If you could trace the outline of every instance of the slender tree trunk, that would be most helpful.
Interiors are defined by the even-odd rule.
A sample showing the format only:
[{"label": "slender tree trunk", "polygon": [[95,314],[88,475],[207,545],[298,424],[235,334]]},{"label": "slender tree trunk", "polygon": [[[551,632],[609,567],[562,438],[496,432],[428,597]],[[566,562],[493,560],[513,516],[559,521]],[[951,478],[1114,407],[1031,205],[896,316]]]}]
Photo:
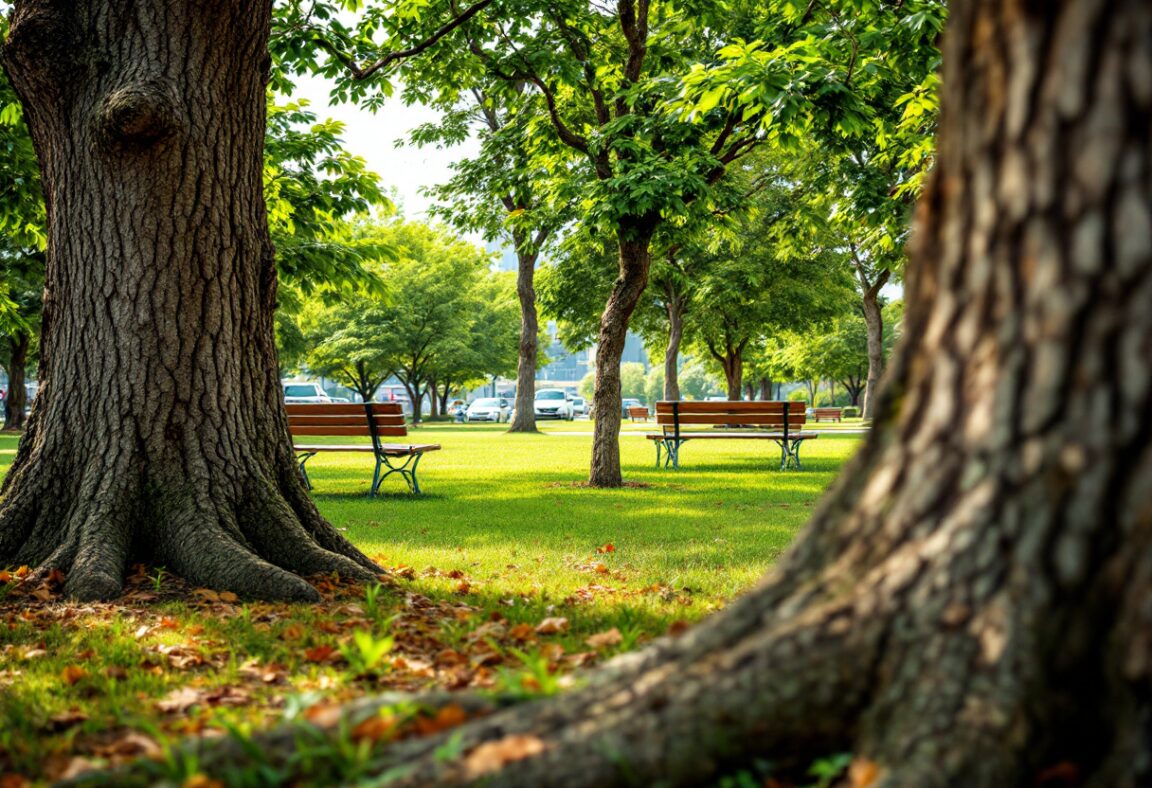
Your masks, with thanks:
[{"label": "slender tree trunk", "polygon": [[759,379],[758,395],[758,399],[764,401],[768,401],[772,400],[772,396],[773,384],[771,380],[763,377]]},{"label": "slender tree trunk", "polygon": [[430,406],[430,411],[429,416],[434,419],[439,416],[439,409],[438,386],[437,381],[433,379],[426,385],[426,390],[429,394]]},{"label": "slender tree trunk", "polygon": [[742,353],[734,352],[730,347],[727,353],[722,357],[721,361],[726,380],[727,390],[727,398],[732,401],[737,401],[741,399],[743,386],[743,362]]},{"label": "slender tree trunk", "polygon": [[650,245],[657,218],[647,217],[622,227],[619,237],[619,273],[601,319],[595,364],[595,389],[592,406],[595,414],[592,457],[588,484],[595,487],[620,487],[623,481],[620,464],[619,441],[622,407],[620,365],[630,319],[647,284],[650,265]]},{"label": "slender tree trunk", "polygon": [[2,57],[21,99],[38,154],[46,197],[48,234],[40,393],[0,499],[0,565],[25,563],[66,573],[66,592],[81,599],[118,595],[130,559],[161,563],[191,582],[256,598],[316,600],[317,592],[299,576],[330,572],[371,579],[379,570],[320,516],[301,483],[288,436],[273,340],[276,276],[261,190],[270,3],[217,1],[142,4],[128,0],[24,0],[16,4]]},{"label": "slender tree trunk", "polygon": [[879,302],[879,293],[890,277],[890,271],[884,270],[878,276],[875,282],[870,285],[860,276],[865,285],[862,303],[866,327],[868,367],[864,398],[863,417],[867,419],[873,418],[874,404],[878,385],[884,370],[883,341],[883,321],[882,312]]},{"label": "slender tree trunk", "polygon": [[756,388],[752,381],[747,381],[743,383],[744,398],[749,401],[755,400]]},{"label": "slender tree trunk", "polygon": [[27,405],[26,374],[30,336],[26,333],[20,332],[10,336],[8,340],[9,361],[8,365],[9,375],[8,394],[4,401],[4,430],[22,430],[25,423],[25,409]]},{"label": "slender tree trunk", "polygon": [[680,349],[683,337],[683,329],[685,305],[684,300],[671,285],[667,285],[666,290],[667,313],[669,322],[669,339],[664,361],[664,383],[663,398],[667,401],[676,401],[681,399],[678,375]]},{"label": "slender tree trunk", "polygon": [[519,349],[516,392],[514,411],[508,432],[537,432],[534,408],[536,379],[539,350],[538,345],[539,329],[534,286],[534,273],[538,255],[536,251],[529,253],[525,248],[526,238],[515,235],[517,249],[518,267],[516,287],[521,309],[522,320]]}]

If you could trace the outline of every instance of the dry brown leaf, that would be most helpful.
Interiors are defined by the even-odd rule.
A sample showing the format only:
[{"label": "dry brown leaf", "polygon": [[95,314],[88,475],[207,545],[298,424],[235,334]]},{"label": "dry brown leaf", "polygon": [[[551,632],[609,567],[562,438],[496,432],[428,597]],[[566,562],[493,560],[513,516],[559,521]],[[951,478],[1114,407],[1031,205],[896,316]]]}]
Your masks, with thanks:
[{"label": "dry brown leaf", "polygon": [[321,663],[333,660],[336,655],[338,655],[338,650],[334,647],[328,644],[324,644],[304,651],[304,657],[307,661],[315,663]]},{"label": "dry brown leaf", "polygon": [[534,639],[534,629],[530,624],[524,623],[513,626],[508,632],[508,637],[516,641],[528,641]]},{"label": "dry brown leaf", "polygon": [[467,712],[457,704],[451,704],[438,710],[434,717],[418,717],[415,722],[416,729],[422,735],[428,735],[452,728],[464,723],[467,719]]},{"label": "dry brown leaf", "polygon": [[563,617],[549,617],[540,622],[535,629],[536,634],[556,634],[566,632],[569,626],[568,618]]},{"label": "dry brown leaf", "polygon": [[622,642],[623,638],[618,628],[614,627],[609,630],[595,634],[587,638],[585,642],[590,648],[603,648],[618,645]]},{"label": "dry brown leaf", "polygon": [[158,710],[167,713],[182,713],[191,707],[203,702],[201,693],[190,687],[182,687],[172,691],[157,703]]},{"label": "dry brown leaf", "polygon": [[[26,788],[30,783],[26,778],[18,774],[9,773],[7,774],[0,774],[0,788]],[[1,579],[0,582],[7,582]]]},{"label": "dry brown leaf", "polygon": [[70,665],[64,668],[61,674],[61,679],[70,686],[74,685],[89,675],[87,671],[82,667]]},{"label": "dry brown leaf", "polygon": [[849,785],[853,788],[870,788],[879,781],[880,768],[877,762],[862,758],[857,758],[851,762],[848,771]]},{"label": "dry brown leaf", "polygon": [[351,737],[355,742],[366,741],[375,743],[391,738],[396,728],[396,720],[390,716],[375,715],[366,719],[355,726],[351,733]]},{"label": "dry brown leaf", "polygon": [[544,752],[547,747],[543,740],[533,735],[512,735],[496,741],[481,744],[468,755],[464,762],[466,778],[473,779],[499,770],[507,764],[528,758]]},{"label": "dry brown leaf", "polygon": [[196,774],[186,779],[182,784],[181,788],[225,788],[224,783],[218,780],[213,779],[203,774]]}]

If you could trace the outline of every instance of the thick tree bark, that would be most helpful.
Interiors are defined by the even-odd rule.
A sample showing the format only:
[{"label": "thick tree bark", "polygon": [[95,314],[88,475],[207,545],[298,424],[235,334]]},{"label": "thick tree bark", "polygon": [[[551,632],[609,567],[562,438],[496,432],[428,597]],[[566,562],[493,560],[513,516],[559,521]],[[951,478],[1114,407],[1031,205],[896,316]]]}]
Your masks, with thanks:
[{"label": "thick tree bark", "polygon": [[28,361],[28,354],[31,338],[27,333],[19,332],[8,337],[8,362],[7,366],[9,379],[8,392],[4,400],[4,430],[22,430],[25,423],[25,409],[27,405],[26,372]]},{"label": "thick tree bark", "polygon": [[513,234],[517,250],[518,267],[516,287],[521,310],[522,321],[519,346],[516,394],[514,410],[508,432],[537,432],[534,408],[535,394],[535,381],[537,372],[539,327],[534,286],[534,273],[539,251],[527,249],[527,237],[518,231]]},{"label": "thick tree bark", "polygon": [[593,400],[594,424],[592,457],[588,484],[595,487],[620,487],[623,481],[620,463],[619,436],[622,413],[620,366],[630,319],[647,284],[651,261],[650,244],[659,217],[644,217],[631,222],[622,222],[619,238],[619,273],[601,319],[595,363],[595,388]]},{"label": "thick tree bark", "polygon": [[680,349],[683,338],[685,304],[683,296],[676,292],[675,288],[669,284],[666,288],[666,307],[669,323],[669,338],[664,361],[664,383],[663,398],[667,401],[677,401],[681,399],[678,375]]},{"label": "thick tree bark", "polygon": [[879,299],[880,291],[890,278],[890,270],[881,271],[873,282],[869,282],[859,266],[857,269],[863,291],[862,306],[866,326],[868,369],[865,385],[863,416],[866,420],[873,418],[875,400],[880,380],[884,370],[883,339],[883,319]]},{"label": "thick tree bark", "polygon": [[261,178],[270,2],[161,2],[24,0],[16,3],[3,61],[21,97],[40,161],[47,206],[48,234],[40,393],[0,499],[0,564],[23,563],[67,573],[66,592],[81,599],[116,596],[128,561],[137,558],[165,565],[195,584],[233,591],[248,598],[315,599],[318,593],[300,577],[327,571],[368,578],[380,571],[321,517],[301,484],[288,437],[273,341],[276,276],[264,209]]},{"label": "thick tree bark", "polygon": [[1152,785],[1152,136],[1152,6],[1143,0],[1038,4],[1014,0],[957,0],[950,4],[937,167],[921,205],[907,283],[906,331],[877,406],[874,428],[796,543],[761,585],[687,633],[614,660],[578,691],[507,710],[436,736],[398,742],[382,756],[397,785],[449,784],[595,786],[707,784],[722,768],[760,758],[778,762],[849,750],[859,762],[856,783],[881,786],[998,786],[1054,784],[1057,772],[1090,787]]}]

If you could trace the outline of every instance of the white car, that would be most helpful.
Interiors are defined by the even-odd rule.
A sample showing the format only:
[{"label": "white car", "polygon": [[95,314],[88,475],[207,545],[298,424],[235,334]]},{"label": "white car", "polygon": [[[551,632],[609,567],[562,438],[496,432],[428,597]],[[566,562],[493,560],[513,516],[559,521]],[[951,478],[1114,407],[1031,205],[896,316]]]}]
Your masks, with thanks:
[{"label": "white car", "polygon": [[467,422],[479,421],[508,422],[511,410],[507,401],[499,398],[477,398],[468,407],[465,414]]},{"label": "white car", "polygon": [[552,418],[572,421],[574,417],[574,409],[569,395],[561,389],[541,389],[536,392],[534,400],[534,410],[536,419],[545,419]]},{"label": "white car", "polygon": [[313,403],[332,403],[333,399],[315,382],[283,382],[284,402],[290,404]]},{"label": "white car", "polygon": [[588,404],[585,398],[581,397],[573,397],[571,400],[574,416],[587,416],[589,408]]}]

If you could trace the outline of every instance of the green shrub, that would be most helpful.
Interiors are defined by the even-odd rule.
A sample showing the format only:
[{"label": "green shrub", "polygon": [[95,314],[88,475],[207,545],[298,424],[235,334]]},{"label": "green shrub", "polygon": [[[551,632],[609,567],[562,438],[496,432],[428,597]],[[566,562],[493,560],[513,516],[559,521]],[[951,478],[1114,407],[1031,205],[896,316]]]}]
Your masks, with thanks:
[{"label": "green shrub", "polygon": [[852,406],[847,406],[842,409],[842,418],[855,418],[860,416],[860,409],[856,407]]}]

